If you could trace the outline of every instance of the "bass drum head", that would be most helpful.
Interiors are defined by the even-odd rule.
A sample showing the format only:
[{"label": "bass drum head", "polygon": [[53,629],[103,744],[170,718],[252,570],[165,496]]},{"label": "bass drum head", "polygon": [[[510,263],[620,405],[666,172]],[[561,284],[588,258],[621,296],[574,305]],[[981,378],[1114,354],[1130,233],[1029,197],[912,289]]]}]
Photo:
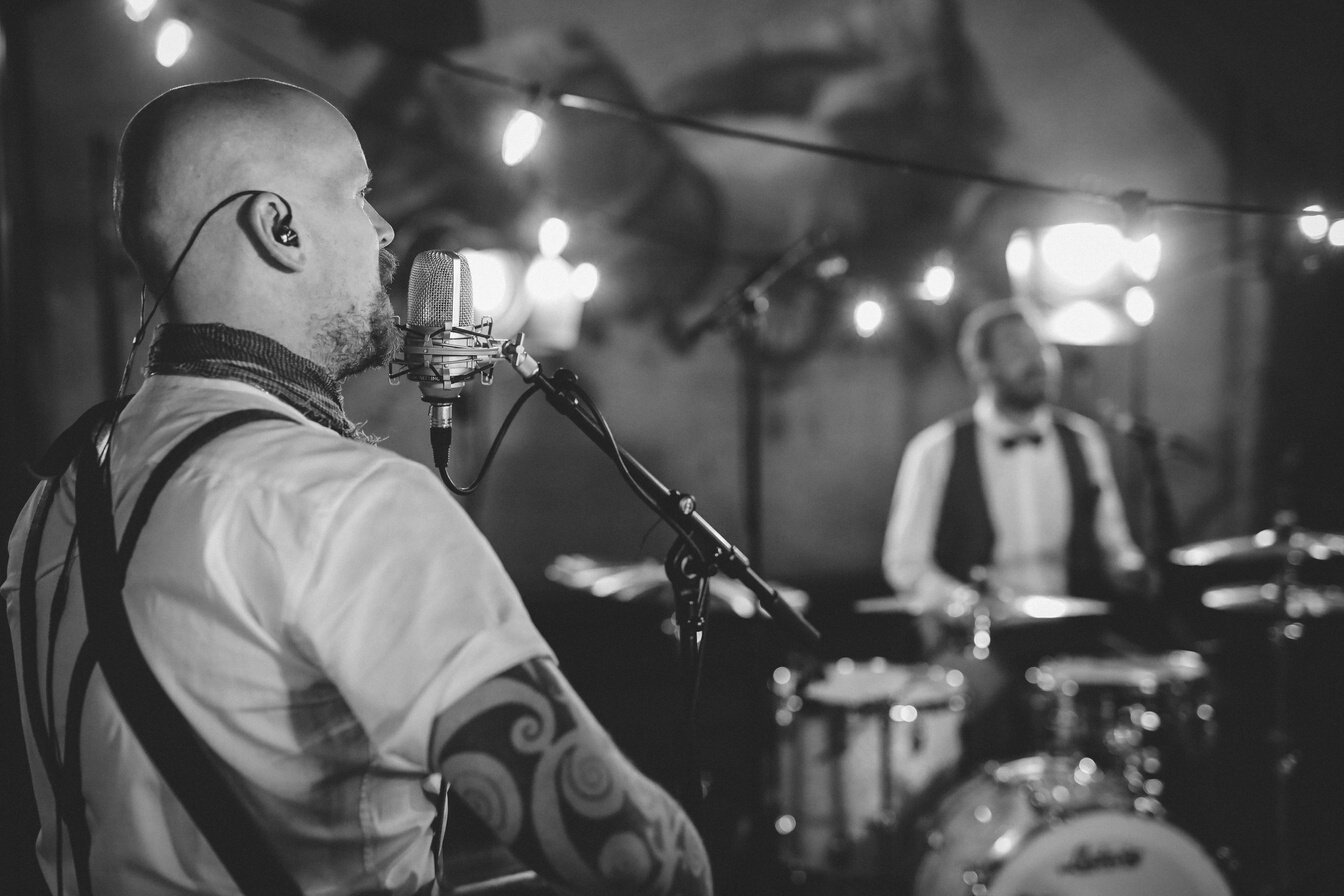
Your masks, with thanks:
[{"label": "bass drum head", "polygon": [[1028,839],[1018,854],[1008,861],[990,883],[990,896],[1037,896],[1045,893],[1084,896],[1231,896],[1230,888],[1210,858],[1191,837],[1167,823],[1141,815],[1105,810],[1099,810],[1077,815]]}]

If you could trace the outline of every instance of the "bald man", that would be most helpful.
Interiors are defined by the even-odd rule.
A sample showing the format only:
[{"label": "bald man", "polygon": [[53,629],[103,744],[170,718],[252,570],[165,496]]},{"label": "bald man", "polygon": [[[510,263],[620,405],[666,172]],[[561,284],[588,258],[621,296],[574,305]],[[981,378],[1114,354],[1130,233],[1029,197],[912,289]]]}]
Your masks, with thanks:
[{"label": "bald man", "polygon": [[[150,667],[299,889],[308,894],[426,894],[434,883],[426,777],[439,774],[515,856],[560,891],[584,893],[709,894],[710,874],[700,837],[678,804],[628,762],[569,686],[490,547],[428,469],[371,445],[343,413],[340,380],[386,360],[395,341],[387,290],[395,264],[392,229],[367,201],[370,175],[357,135],[338,110],[310,92],[271,81],[247,80],[180,87],[153,100],[131,120],[122,139],[114,198],[121,240],[165,314],[149,354],[146,384],[103,431],[119,538],[154,466],[191,431],[227,412],[258,408],[276,415],[229,431],[190,455],[159,494],[129,561],[122,593],[132,632]],[[37,489],[13,530],[4,591],[22,686],[25,732],[42,825],[36,850],[47,882],[58,895],[238,893],[239,888],[142,749],[98,670],[76,661],[88,636],[81,565],[75,545],[74,472]]]}]

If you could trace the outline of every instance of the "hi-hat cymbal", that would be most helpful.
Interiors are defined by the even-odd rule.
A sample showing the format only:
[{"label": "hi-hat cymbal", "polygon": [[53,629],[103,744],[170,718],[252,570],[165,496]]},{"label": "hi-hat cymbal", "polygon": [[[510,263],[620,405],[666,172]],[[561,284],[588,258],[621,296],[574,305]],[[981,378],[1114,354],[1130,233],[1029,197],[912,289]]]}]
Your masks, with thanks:
[{"label": "hi-hat cymbal", "polygon": [[1281,614],[1286,618],[1316,617],[1344,613],[1344,590],[1338,586],[1319,587],[1298,585],[1288,587],[1281,592],[1279,586],[1272,584],[1251,584],[1210,589],[1202,594],[1201,603],[1208,608],[1223,611],[1263,614]]},{"label": "hi-hat cymbal", "polygon": [[1301,551],[1303,559],[1326,560],[1337,557],[1344,557],[1344,534],[1298,530],[1291,530],[1286,534],[1274,529],[1266,529],[1249,536],[1240,536],[1197,543],[1174,549],[1169,557],[1177,565],[1195,567],[1263,561],[1283,561],[1294,551]]}]

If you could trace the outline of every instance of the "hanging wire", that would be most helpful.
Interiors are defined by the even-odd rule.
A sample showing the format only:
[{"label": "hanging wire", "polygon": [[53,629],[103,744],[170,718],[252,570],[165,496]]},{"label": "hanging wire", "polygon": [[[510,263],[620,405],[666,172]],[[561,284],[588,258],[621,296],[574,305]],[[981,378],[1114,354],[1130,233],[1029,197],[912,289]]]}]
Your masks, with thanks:
[{"label": "hanging wire", "polygon": [[[426,54],[423,61],[455,74],[519,94],[521,104],[534,104],[543,99],[569,109],[622,118],[641,123],[674,127],[885,168],[905,174],[922,175],[1002,188],[1040,193],[1123,207],[1130,189],[1111,194],[1040,181],[919,161],[844,146],[790,138],[689,116],[656,112],[638,104],[549,89],[538,80],[515,77],[453,59],[446,51]],[[1303,210],[1249,203],[1149,197],[1147,208],[1200,213],[1246,215],[1297,219]],[[207,24],[220,30],[219,37],[243,52],[289,75],[313,81],[312,77],[213,20]],[[283,0],[250,0],[255,4],[302,18],[308,11],[304,5]],[[339,97],[341,91],[329,91]]]}]

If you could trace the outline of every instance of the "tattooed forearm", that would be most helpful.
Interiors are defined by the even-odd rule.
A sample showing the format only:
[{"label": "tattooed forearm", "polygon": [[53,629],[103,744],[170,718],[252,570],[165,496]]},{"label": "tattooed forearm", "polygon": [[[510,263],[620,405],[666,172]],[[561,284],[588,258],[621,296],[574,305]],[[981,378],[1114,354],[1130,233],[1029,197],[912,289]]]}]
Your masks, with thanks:
[{"label": "tattooed forearm", "polygon": [[642,894],[710,894],[710,870],[701,839],[679,804],[629,764],[550,660],[534,660],[521,664],[482,685],[439,717],[435,726],[434,755],[453,792],[491,828],[518,858],[554,884],[583,893]]}]

